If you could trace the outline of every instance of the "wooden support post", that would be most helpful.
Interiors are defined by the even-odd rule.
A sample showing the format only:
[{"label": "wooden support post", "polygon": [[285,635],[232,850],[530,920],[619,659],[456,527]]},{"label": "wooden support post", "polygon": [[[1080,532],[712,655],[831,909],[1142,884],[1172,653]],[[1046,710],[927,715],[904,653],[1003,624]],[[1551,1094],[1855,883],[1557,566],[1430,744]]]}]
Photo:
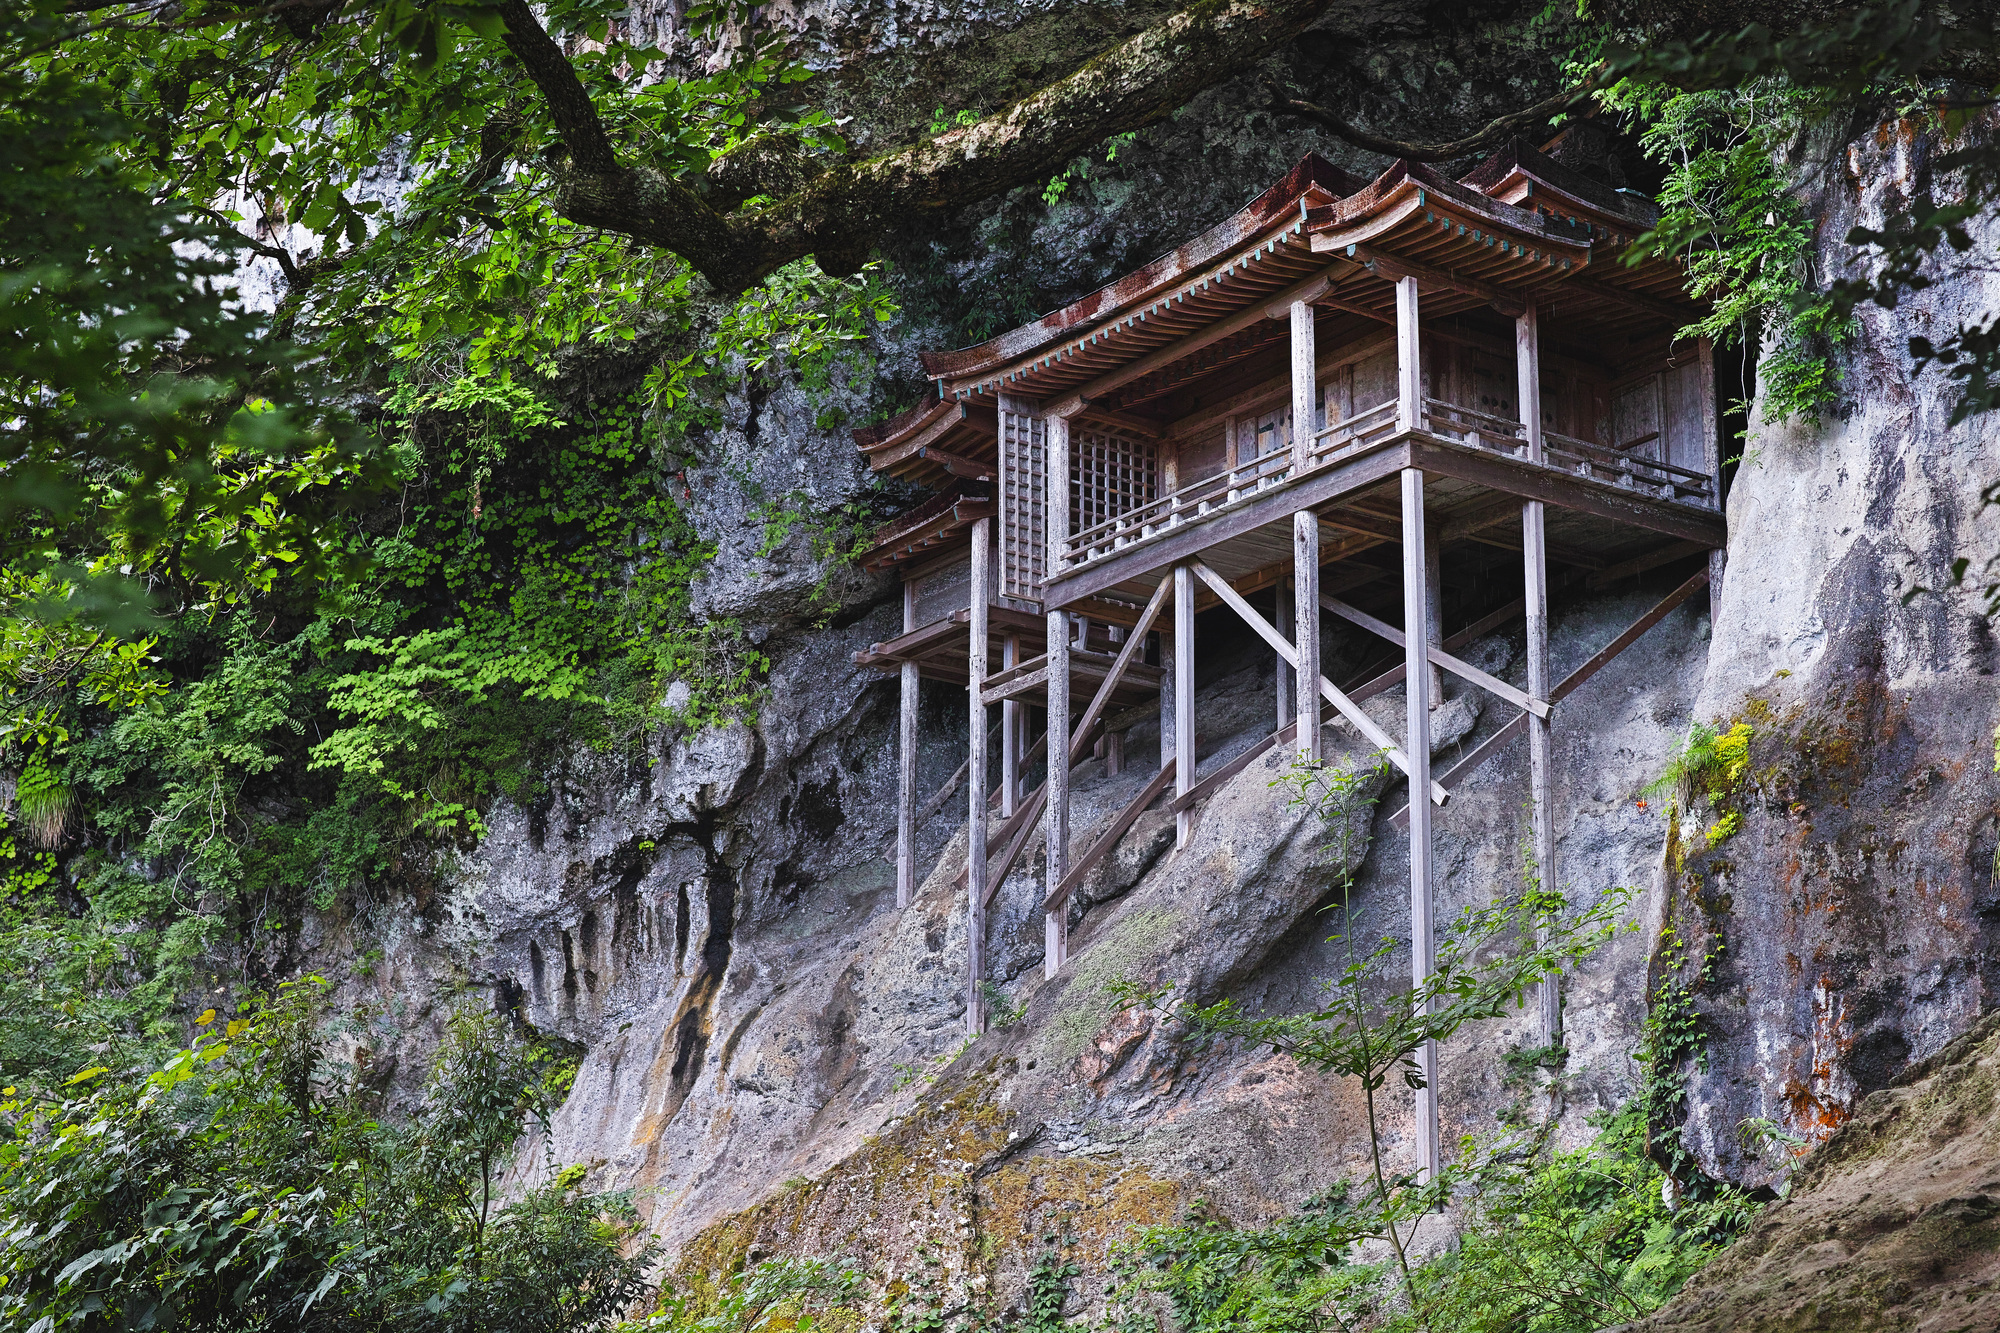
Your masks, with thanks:
[{"label": "wooden support post", "polygon": [[[1410,777],[1410,837],[1409,846],[1413,983],[1422,988],[1435,968],[1433,924],[1430,803],[1419,797],[1430,785],[1430,764],[1427,575],[1425,553],[1424,474],[1416,468],[1401,472],[1403,554],[1406,709],[1406,747]],[[1424,1085],[1416,1094],[1416,1146],[1420,1178],[1434,1180],[1440,1165],[1437,1093],[1437,1052],[1435,1042],[1426,1042],[1417,1053],[1418,1071]]]},{"label": "wooden support post", "polygon": [[[1712,344],[1707,338],[1698,340],[1698,382],[1701,392],[1700,427],[1703,445],[1703,466],[1710,476],[1710,498],[1712,507],[1722,509],[1722,469],[1715,395],[1715,377]],[[1717,547],[1709,552],[1709,590],[1711,621],[1719,614],[1726,566],[1727,548]]]},{"label": "wooden support post", "polygon": [[1315,763],[1321,758],[1320,695],[1316,686],[1321,677],[1320,650],[1320,600],[1319,589],[1320,535],[1317,517],[1310,509],[1294,513],[1294,626],[1297,667],[1296,716],[1283,722],[1296,723],[1296,745],[1299,758]]},{"label": "wooden support post", "polygon": [[982,695],[988,663],[989,606],[991,599],[991,519],[981,518],[972,525],[969,624],[970,757],[967,847],[968,920],[967,1029],[974,1036],[984,1031],[985,917],[987,866],[987,729]]},{"label": "wooden support post", "polygon": [[1404,276],[1395,283],[1395,296],[1397,320],[1398,373],[1397,424],[1399,430],[1418,430],[1423,420],[1423,389],[1419,324],[1419,295],[1415,276]]},{"label": "wooden support post", "polygon": [[[1194,576],[1190,567],[1182,563],[1174,567],[1174,659],[1173,678],[1174,734],[1177,795],[1185,793],[1196,779],[1195,736],[1193,715],[1194,693]],[[1193,824],[1193,810],[1182,808],[1176,815],[1176,845],[1181,848],[1190,840]]]},{"label": "wooden support post", "polygon": [[[1003,819],[1014,815],[1020,795],[1021,756],[1025,748],[1023,730],[1025,707],[1016,699],[1010,698],[1002,702],[1002,769],[1000,813]],[[1020,666],[1021,637],[1018,633],[1009,633],[1003,637],[1002,654],[1002,670]]]},{"label": "wooden support post", "polygon": [[[1176,689],[1175,638],[1171,629],[1162,628],[1159,633],[1159,665],[1161,669],[1159,735],[1159,763],[1164,766],[1176,757],[1175,703]],[[1165,581],[1170,588],[1173,576],[1170,570]]]},{"label": "wooden support post", "polygon": [[[1522,508],[1527,692],[1531,700],[1547,702],[1551,685],[1548,652],[1548,597],[1544,503],[1527,500]],[[1540,889],[1553,892],[1557,886],[1553,791],[1551,718],[1530,713],[1526,718],[1529,746],[1532,877]],[[1531,303],[1517,320],[1517,388],[1527,456],[1531,462],[1543,462],[1544,450],[1539,367],[1538,311]],[[1561,1036],[1560,977],[1549,977],[1538,990],[1538,1017],[1543,1046],[1556,1046]]]},{"label": "wooden support post", "polygon": [[[1442,545],[1433,526],[1426,534],[1425,558],[1426,562],[1426,632],[1428,646],[1435,647],[1442,641],[1441,557]],[[1429,667],[1429,700],[1432,710],[1445,703],[1443,677],[1439,665],[1433,660]]]},{"label": "wooden support post", "polygon": [[[1274,663],[1275,729],[1281,729],[1294,720],[1295,712],[1291,690],[1293,668],[1278,654]],[[1286,580],[1280,578],[1273,588],[1274,604],[1273,608],[1274,624],[1280,636],[1288,640],[1294,637],[1294,619],[1291,593]]]},{"label": "wooden support post", "polygon": [[[1048,674],[1046,685],[1047,733],[1045,826],[1045,895],[1053,892],[1068,870],[1069,776],[1071,759],[1070,672],[1071,621],[1066,611],[1048,611],[1046,636]],[[1047,420],[1047,479],[1045,521],[1048,546],[1047,569],[1059,569],[1059,554],[1068,537],[1070,440],[1068,418],[1054,415]],[[1067,904],[1045,912],[1045,977],[1054,978],[1067,956]]]},{"label": "wooden support post", "polygon": [[[901,664],[899,675],[899,723],[896,887],[898,908],[908,907],[913,899],[917,796],[917,748],[920,677],[917,662],[906,661]],[[915,586],[906,582],[904,586],[904,633],[915,629]]]},{"label": "wooden support post", "polygon": [[1317,382],[1314,309],[1307,301],[1297,300],[1290,304],[1291,399],[1291,471],[1294,478],[1301,476],[1311,467],[1312,442],[1316,431]]},{"label": "wooden support post", "polygon": [[[1302,758],[1316,762],[1320,757],[1319,694],[1316,685],[1320,676],[1319,649],[1319,526],[1311,510],[1294,513],[1294,547],[1292,640],[1296,648],[1295,717],[1286,717],[1281,698],[1278,729],[1296,721],[1296,748]],[[1319,400],[1314,312],[1310,305],[1301,300],[1291,306],[1292,476],[1302,477],[1311,467],[1311,443],[1317,428],[1316,412]]]}]

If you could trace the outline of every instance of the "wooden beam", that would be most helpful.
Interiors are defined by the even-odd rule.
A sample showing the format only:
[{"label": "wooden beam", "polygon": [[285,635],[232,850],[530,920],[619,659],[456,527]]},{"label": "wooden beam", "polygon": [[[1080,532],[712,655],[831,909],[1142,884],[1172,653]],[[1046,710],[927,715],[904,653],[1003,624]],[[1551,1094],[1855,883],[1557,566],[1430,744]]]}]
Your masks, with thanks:
[{"label": "wooden beam", "polygon": [[[1529,500],[1522,503],[1521,520],[1526,626],[1526,679],[1529,697],[1540,704],[1549,693],[1547,559],[1550,552],[1546,537],[1544,502]],[[1555,892],[1556,882],[1552,733],[1547,704],[1524,721],[1530,735],[1530,815],[1534,886],[1546,892]],[[1538,309],[1530,303],[1516,320],[1517,395],[1524,423],[1527,457],[1534,462],[1544,461]],[[1542,1045],[1549,1049],[1561,1044],[1560,978],[1552,975],[1543,979],[1537,995]],[[1548,943],[1546,926],[1539,933],[1539,943]]]},{"label": "wooden beam", "polygon": [[1051,416],[1072,415],[1091,401],[1255,325],[1266,318],[1266,307],[1288,307],[1297,297],[1297,293],[1313,290],[1315,282],[1320,284],[1318,291],[1324,293],[1327,276],[1353,268],[1345,259],[1335,261],[1327,269],[1263,303],[1251,305],[1233,315],[1094,379],[1066,396],[1051,402],[1047,410]]},{"label": "wooden beam", "polygon": [[[1049,739],[1046,769],[1045,854],[1047,883],[1057,882],[1067,870],[1070,804],[1069,776],[1075,758],[1071,731],[1070,614],[1045,605],[1047,628],[1046,730]],[[1071,447],[1069,413],[1059,409],[1046,417],[1045,484],[1045,568],[1053,569],[1068,537]],[[1054,978],[1067,956],[1066,912],[1045,913],[1045,977]],[[1099,694],[1108,695],[1130,659],[1129,651],[1120,656]],[[1007,857],[1009,865],[1020,850],[1014,846]],[[1089,635],[1086,621],[1082,639],[1087,648]],[[1028,831],[1024,825],[1019,837],[1024,841]]]},{"label": "wooden beam", "polygon": [[[1441,646],[1448,650],[1457,649],[1522,613],[1525,601],[1517,598],[1444,639]],[[1358,703],[1391,689],[1402,682],[1405,668],[1402,663],[1398,663],[1349,691],[1351,697]]]},{"label": "wooden beam", "polygon": [[[1662,620],[1708,582],[1709,572],[1701,569],[1597,653],[1550,690],[1549,699],[1552,704],[1559,702],[1580,687],[1651,628]],[[1446,773],[1441,780],[1448,786],[1455,787],[1526,728],[1527,713],[1519,713],[1508,723],[1478,745]],[[1391,822],[1400,828],[1408,825],[1408,809],[1406,805],[1391,816]]]},{"label": "wooden beam", "polygon": [[1124,674],[1143,649],[1145,637],[1165,605],[1170,590],[1167,581],[1163,580],[1149,600],[1136,627],[1129,633],[1119,653],[1077,725],[1078,738],[1072,742],[1071,763],[1080,756],[1081,737],[1095,725]]},{"label": "wooden beam", "polygon": [[1567,292],[1581,294],[1673,322],[1677,327],[1691,322],[1699,317],[1699,311],[1641,292],[1629,290],[1585,276],[1580,272],[1574,272],[1569,276],[1536,292],[1540,298],[1560,297]]},{"label": "wooden beam", "polygon": [[1172,798],[1168,807],[1177,812],[1189,809],[1212,794],[1215,789],[1241,771],[1276,745],[1290,744],[1296,734],[1296,722],[1292,722],[1275,732],[1255,742],[1229,761],[1211,772],[1202,776],[1183,793]]},{"label": "wooden beam", "polygon": [[1174,781],[1176,764],[1170,759],[1075,863],[1042,905],[1045,912],[1064,910],[1074,890],[1094,866],[1113,850],[1139,816]]},{"label": "wooden beam", "polygon": [[[1425,552],[1424,473],[1412,467],[1400,474],[1404,534],[1403,549],[1407,766],[1410,782],[1409,861],[1413,984],[1421,990],[1435,969],[1430,805],[1419,797],[1430,782],[1430,706],[1427,661],[1429,606]],[[1416,1090],[1415,1145],[1419,1179],[1427,1183],[1436,1179],[1440,1166],[1436,1043],[1428,1040],[1414,1053],[1421,1084]]]},{"label": "wooden beam", "polygon": [[1402,431],[1416,431],[1423,420],[1423,402],[1419,290],[1416,278],[1406,275],[1396,280],[1397,344],[1397,426]]},{"label": "wooden beam", "polygon": [[[1428,647],[1428,661],[1514,704],[1545,718],[1549,712],[1548,705],[1498,678],[1446,652],[1440,647]],[[1324,595],[1319,599],[1322,607],[1401,647],[1405,646],[1403,631],[1336,598]]]},{"label": "wooden beam", "polygon": [[967,458],[928,444],[915,452],[924,459],[938,463],[953,475],[988,481],[993,480],[996,474],[996,465]]},{"label": "wooden beam", "polygon": [[1413,279],[1436,290],[1449,291],[1474,297],[1511,316],[1518,315],[1526,304],[1523,296],[1478,279],[1383,252],[1365,245],[1350,246],[1356,259],[1372,272],[1393,282]]},{"label": "wooden beam", "polygon": [[1726,544],[1726,523],[1715,510],[1644,496],[1613,484],[1521,458],[1496,453],[1422,433],[1408,440],[1412,466],[1421,466],[1423,470],[1551,504],[1714,547]]},{"label": "wooden beam", "polygon": [[[1188,562],[1195,574],[1203,581],[1280,655],[1296,667],[1298,659],[1293,646],[1282,639],[1230,586],[1221,576],[1200,560]],[[1385,752],[1393,764],[1407,774],[1411,771],[1411,760],[1380,727],[1342,692],[1322,675],[1318,677],[1320,691],[1369,742]],[[1446,797],[1442,788],[1431,785],[1432,795],[1441,805]]]},{"label": "wooden beam", "polygon": [[[1183,794],[1194,780],[1196,764],[1194,714],[1194,648],[1195,644],[1194,579],[1192,569],[1180,563],[1172,571],[1175,620],[1174,732],[1177,794]],[[1191,837],[1193,824],[1190,811],[1183,809],[1177,813],[1176,828],[1177,847],[1184,847]]]},{"label": "wooden beam", "polygon": [[967,844],[968,896],[966,1021],[969,1034],[977,1035],[985,1029],[985,1003],[981,983],[985,980],[986,840],[988,798],[986,788],[986,747],[987,733],[983,688],[987,665],[988,606],[991,600],[990,536],[992,519],[983,518],[974,523],[970,573],[970,633],[968,655],[968,675],[970,719],[970,769]]}]

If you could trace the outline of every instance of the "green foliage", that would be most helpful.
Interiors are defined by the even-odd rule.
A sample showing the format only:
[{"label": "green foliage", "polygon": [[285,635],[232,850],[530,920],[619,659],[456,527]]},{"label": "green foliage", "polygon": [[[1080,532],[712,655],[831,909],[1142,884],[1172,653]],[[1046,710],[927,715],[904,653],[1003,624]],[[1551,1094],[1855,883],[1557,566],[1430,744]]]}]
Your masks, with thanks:
[{"label": "green foliage", "polygon": [[500,1202],[494,1184],[525,1124],[543,1122],[557,1092],[548,1055],[510,1042],[493,1019],[462,1011],[453,1019],[418,1112],[402,1127],[378,1123],[352,1073],[328,1061],[335,1022],[314,982],[287,985],[275,1000],[219,1025],[213,1009],[199,1016],[196,1041],[150,1072],[94,1066],[45,1091],[8,1088],[0,1155],[0,1323],[23,1328],[287,1326],[314,1329],[571,1330],[602,1326],[637,1295],[656,1250],[641,1237],[628,1198],[579,1192],[576,1172],[543,1171],[548,1182]]},{"label": "green foliage", "polygon": [[1706,1069],[1706,1028],[1694,995],[1711,980],[1722,951],[1719,947],[1704,956],[1694,979],[1686,978],[1686,944],[1672,925],[1663,930],[1659,951],[1662,978],[1649,998],[1648,1012],[1636,1058],[1642,1077],[1636,1104],[1647,1131],[1649,1152],[1678,1181],[1701,1184],[1705,1179],[1679,1132],[1686,1117],[1687,1069]]},{"label": "green foliage", "polygon": [[1797,414],[1816,420],[1838,387],[1832,356],[1848,335],[1846,312],[1837,308],[1816,268],[1814,225],[1793,193],[1791,175],[1779,165],[1778,152],[1806,122],[1827,113],[1830,98],[1819,90],[1768,79],[1726,88],[1682,92],[1626,79],[1601,95],[1607,106],[1635,115],[1644,125],[1640,143],[1648,155],[1668,167],[1659,223],[1627,253],[1628,263],[1664,254],[1685,263],[1688,293],[1712,304],[1706,317],[1681,329],[1680,335],[1761,348],[1756,375],[1765,419],[1775,422]]},{"label": "green foliage", "polygon": [[[1713,848],[1742,829],[1742,811],[1731,807],[1738,798],[1749,763],[1749,743],[1754,734],[1751,724],[1739,720],[1723,731],[1695,721],[1660,775],[1644,789],[1647,795],[1667,797],[1666,816],[1671,823],[1702,808],[1718,811],[1718,816],[1703,835],[1706,845]],[[1677,870],[1682,860],[1678,835],[1673,842]]]},{"label": "green foliage", "polygon": [[836,1327],[852,1318],[863,1294],[863,1273],[843,1263],[811,1258],[785,1258],[766,1261],[729,1276],[714,1299],[705,1303],[692,1293],[665,1289],[657,1309],[644,1319],[618,1324],[616,1333],[804,1333],[833,1316]]},{"label": "green foliage", "polygon": [[[129,576],[153,574],[157,592],[185,601],[197,590],[266,581],[285,565],[319,568],[326,560],[324,524],[350,490],[381,478],[369,441],[343,418],[322,369],[302,367],[298,348],[271,335],[263,318],[234,307],[227,282],[243,243],[219,229],[183,196],[158,197],[156,175],[132,152],[138,130],[97,72],[47,60],[46,47],[70,20],[58,6],[33,3],[0,11],[0,304],[0,461],[10,480],[0,498],[0,562],[89,587],[126,621],[140,595]],[[102,560],[68,564],[65,551],[82,546],[104,554]]]},{"label": "green foliage", "polygon": [[1070,1295],[1071,1281],[1081,1274],[1081,1268],[1064,1254],[1055,1235],[1043,1236],[1043,1248],[1027,1272],[1026,1313],[1014,1326],[1021,1333],[1060,1333],[1065,1328],[1062,1313]]},{"label": "green foliage", "polygon": [[[1387,1165],[1382,1141],[1379,1096],[1393,1084],[1422,1089],[1437,1046],[1466,1026],[1524,1007],[1529,989],[1572,968],[1613,933],[1630,891],[1616,891],[1582,912],[1569,914],[1560,896],[1535,886],[1516,901],[1466,909],[1440,934],[1431,975],[1405,989],[1390,983],[1388,966],[1404,945],[1386,936],[1370,947],[1358,940],[1358,912],[1343,904],[1345,930],[1332,941],[1342,945],[1348,962],[1339,975],[1326,981],[1322,1006],[1304,1013],[1252,1016],[1233,1001],[1169,1008],[1197,1044],[1228,1038],[1288,1055],[1310,1069],[1354,1080],[1363,1095],[1370,1146],[1370,1176],[1362,1193],[1349,1195],[1339,1220],[1350,1242],[1373,1237],[1389,1242],[1410,1308],[1420,1313],[1427,1301],[1404,1246],[1418,1218],[1450,1198],[1459,1177],[1484,1169],[1476,1156],[1427,1180],[1421,1172],[1395,1173]],[[1327,828],[1320,855],[1342,897],[1350,886],[1351,841],[1367,810],[1356,794],[1367,786],[1374,771],[1355,765],[1297,764],[1287,779],[1295,800]],[[1322,1291],[1308,1304],[1314,1309],[1331,1297]],[[1131,998],[1160,1003],[1159,994]]]},{"label": "green foliage", "polygon": [[1426,1295],[1423,1322],[1437,1333],[1579,1333],[1643,1317],[1662,1306],[1756,1214],[1756,1205],[1738,1190],[1718,1189],[1705,1198],[1676,1200],[1665,1173],[1646,1156],[1644,1119],[1633,1102],[1601,1123],[1594,1142],[1571,1151],[1538,1150],[1523,1158],[1495,1160],[1472,1178],[1460,1203],[1461,1239],[1458,1249],[1426,1265],[1420,1280]]},{"label": "green foliage", "polygon": [[[1602,99],[1646,123],[1644,144],[1669,170],[1662,223],[1636,253],[1681,253],[1689,260],[1691,291],[1718,299],[1714,313],[1686,332],[1767,339],[1759,380],[1768,421],[1799,413],[1815,418],[1836,387],[1831,364],[1857,305],[1867,302],[1894,309],[1904,294],[1925,289],[1952,266],[1937,262],[1949,250],[1961,272],[1978,269],[1971,225],[2000,203],[2000,145],[1988,134],[1965,134],[1973,115],[1992,103],[1929,80],[1925,72],[1957,43],[1979,41],[1973,30],[1947,26],[1938,8],[1921,0],[1888,0],[1844,9],[1781,34],[1760,23],[1686,42],[1599,31],[1597,44],[1572,62],[1573,75],[1601,57],[1614,79]],[[1841,277],[1813,272],[1811,225],[1792,195],[1796,182],[1776,165],[1779,153],[1808,122],[1833,120],[1855,111],[1879,115],[1915,117],[1949,146],[1932,165],[1957,187],[1939,194],[1920,190],[1879,229],[1856,227],[1843,239],[1854,251]],[[1913,334],[1908,341],[1915,370],[1937,363],[1960,388],[1951,423],[2000,406],[2000,320],[1962,324],[1941,340]]]},{"label": "green foliage", "polygon": [[1380,1274],[1378,1267],[1354,1263],[1351,1251],[1368,1226],[1347,1204],[1347,1187],[1343,1184],[1305,1201],[1297,1214],[1262,1227],[1236,1228],[1204,1201],[1196,1201],[1183,1222],[1140,1228],[1125,1245],[1117,1266],[1121,1276],[1110,1303],[1114,1326],[1132,1326],[1146,1296],[1164,1298],[1182,1333],[1228,1333],[1248,1329],[1267,1333],[1305,1333],[1327,1327],[1329,1310],[1352,1312],[1356,1303],[1371,1303]]}]

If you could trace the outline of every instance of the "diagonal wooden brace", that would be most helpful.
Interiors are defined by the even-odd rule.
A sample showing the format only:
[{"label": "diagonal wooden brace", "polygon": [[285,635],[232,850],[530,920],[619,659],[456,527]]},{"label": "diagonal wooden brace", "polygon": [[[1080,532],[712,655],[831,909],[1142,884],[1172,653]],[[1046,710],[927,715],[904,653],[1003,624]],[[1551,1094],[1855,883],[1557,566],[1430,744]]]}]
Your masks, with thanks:
[{"label": "diagonal wooden brace", "polygon": [[[1548,717],[1552,710],[1547,702],[1534,699],[1519,689],[1455,657],[1436,646],[1429,646],[1427,655],[1432,663],[1540,717]],[[1319,599],[1322,607],[1401,647],[1405,642],[1402,631],[1334,597],[1324,595]]]},{"label": "diagonal wooden brace", "polygon": [[[1194,573],[1268,643],[1281,658],[1296,668],[1297,656],[1295,649],[1220,576],[1199,559],[1188,562]],[[1394,766],[1406,775],[1411,771],[1409,757],[1379,725],[1324,676],[1319,676],[1319,690],[1365,738],[1383,752]],[[1430,785],[1431,800],[1441,807],[1448,799],[1448,791],[1434,780]]]},{"label": "diagonal wooden brace", "polygon": [[[1650,629],[1709,582],[1709,570],[1703,569],[1692,576],[1592,657],[1550,689],[1551,702],[1558,702],[1581,686]],[[1526,713],[1521,713],[1478,745],[1442,777],[1442,782],[1454,788],[1526,728]],[[1391,822],[1400,829],[1408,826],[1408,805],[1391,815]]]}]

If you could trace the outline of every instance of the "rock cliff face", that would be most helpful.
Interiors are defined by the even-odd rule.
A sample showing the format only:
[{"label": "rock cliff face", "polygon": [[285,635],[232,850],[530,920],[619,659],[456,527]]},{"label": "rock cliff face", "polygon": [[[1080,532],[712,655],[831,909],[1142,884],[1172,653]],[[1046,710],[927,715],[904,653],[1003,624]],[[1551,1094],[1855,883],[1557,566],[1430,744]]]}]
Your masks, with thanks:
[{"label": "rock cliff face", "polygon": [[[1847,356],[1841,403],[1825,424],[1759,428],[1748,442],[1729,502],[1730,565],[1696,713],[1705,719],[1747,720],[1755,730],[1741,832],[1668,878],[1661,912],[1687,939],[1692,967],[1707,953],[1719,959],[1698,999],[1713,1037],[1707,1070],[1693,1070],[1690,1140],[1711,1172],[1757,1185],[1773,1168],[1746,1157],[1735,1128],[1751,1116],[1786,1123],[1815,1141],[1842,1123],[1860,1097],[1887,1084],[1907,1062],[1933,1054],[2000,999],[2000,900],[1994,884],[1998,786],[1993,773],[1995,639],[1975,595],[1949,588],[1953,559],[1991,554],[2000,523],[1979,498],[2000,449],[2000,423],[1988,417],[1948,426],[1953,397],[1936,374],[1913,376],[1905,347],[1908,336],[1990,313],[2000,296],[1992,275],[1950,278],[1891,311],[1864,306]],[[1856,224],[1875,226],[1912,195],[1950,189],[1929,170],[1930,145],[1905,125],[1889,124],[1845,145],[1820,145],[1820,235],[1838,239]]]},{"label": "rock cliff face", "polygon": [[[1078,901],[1072,966],[1042,981],[1035,852],[1000,891],[989,948],[1014,1021],[965,1043],[962,793],[924,826],[919,852],[936,866],[907,910],[894,907],[894,686],[854,669],[850,655],[897,625],[888,587],[816,564],[801,537],[767,555],[753,497],[788,493],[833,506],[867,486],[845,432],[823,430],[796,389],[746,390],[687,477],[718,557],[698,593],[704,610],[751,624],[773,667],[757,721],[660,744],[631,767],[580,757],[541,808],[494,812],[491,836],[446,877],[361,989],[395,1000],[413,1029],[448,979],[491,989],[495,1003],[582,1050],[581,1072],[554,1128],[556,1160],[591,1163],[596,1184],[629,1187],[695,1281],[778,1252],[852,1256],[887,1274],[938,1256],[957,1300],[1003,1308],[1020,1297],[1028,1241],[1058,1226],[1093,1263],[1129,1223],[1170,1219],[1197,1197],[1245,1223],[1279,1215],[1355,1168],[1366,1148],[1354,1091],[1254,1051],[1191,1060],[1113,996],[1114,982],[1173,983],[1187,996],[1298,1006],[1336,966],[1322,860],[1330,837],[1271,792],[1275,761],[1250,764],[1206,806],[1191,845],[1175,852],[1167,817],[1143,818]],[[1648,994],[1673,971],[1665,931],[1684,942],[1710,1049],[1692,1076],[1688,1140],[1707,1171],[1758,1186],[1772,1167],[1740,1147],[1737,1125],[1757,1115],[1820,1138],[1905,1067],[1974,1026],[2000,980],[1992,638],[1966,594],[1940,591],[1951,556],[1994,549],[1975,479],[1994,474],[1996,422],[1947,428],[1948,394],[1907,370],[1906,335],[1992,303],[2000,284],[1963,277],[1893,312],[1866,310],[1850,350],[1844,402],[1824,425],[1757,429],[1731,492],[1728,574],[1714,613],[1696,596],[1572,698],[1557,714],[1559,883],[1575,900],[1636,886],[1641,927],[1598,954],[1568,986],[1564,1131],[1629,1097]],[[1024,193],[899,244],[909,318],[880,348],[885,379],[914,393],[911,348],[992,332],[1131,266],[1237,207],[1307,149],[1371,165],[1253,110],[1262,97],[1250,81],[1214,92],[1047,208]],[[1145,13],[1113,6],[1018,6],[999,18],[959,8],[851,4],[778,10],[813,34],[867,141],[1007,85],[1032,82],[1056,42],[1102,41]],[[1394,69],[1306,42],[1277,63],[1374,105],[1405,98],[1413,133],[1520,99],[1507,42],[1469,26],[1454,50]],[[1673,855],[1658,816],[1634,803],[1694,718],[1748,721],[1754,730],[1740,833],[1710,848]],[[1526,754],[1518,742],[1457,793],[1437,830],[1440,914],[1510,893],[1521,882]],[[1824,235],[1879,216],[1896,190],[1931,189],[1921,141],[1894,128],[1822,149]],[[1374,781],[1349,810],[1362,930],[1406,938],[1406,854],[1385,816],[1402,798]],[[1270,727],[1269,656],[1231,651],[1205,626],[1200,711],[1218,763]],[[1515,1098],[1497,1056],[1533,1034],[1503,1019],[1444,1052],[1445,1132],[1483,1132]],[[1592,654],[1688,571],[1606,586],[1574,585],[1558,599],[1553,648],[1558,676]],[[964,693],[925,687],[920,786],[933,791],[964,757]],[[1078,771],[1075,836],[1083,843],[1151,774],[1143,727],[1126,774]],[[1454,699],[1437,743],[1447,758],[1504,722]],[[1499,633],[1466,654],[1519,682],[1519,642]],[[1369,646],[1328,629],[1328,658],[1359,663]],[[1333,752],[1355,755],[1353,735],[1330,727]],[[1401,700],[1376,701],[1395,731]]]}]

